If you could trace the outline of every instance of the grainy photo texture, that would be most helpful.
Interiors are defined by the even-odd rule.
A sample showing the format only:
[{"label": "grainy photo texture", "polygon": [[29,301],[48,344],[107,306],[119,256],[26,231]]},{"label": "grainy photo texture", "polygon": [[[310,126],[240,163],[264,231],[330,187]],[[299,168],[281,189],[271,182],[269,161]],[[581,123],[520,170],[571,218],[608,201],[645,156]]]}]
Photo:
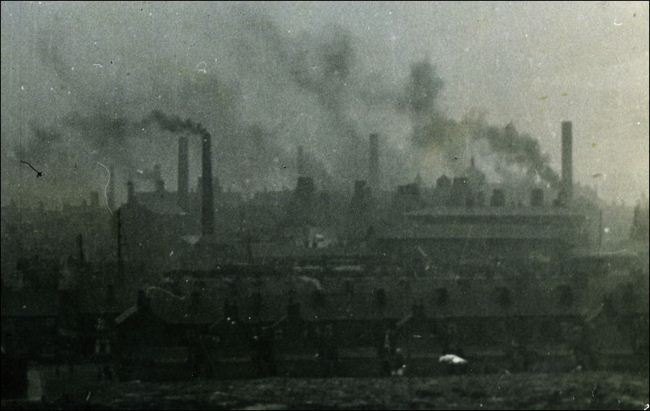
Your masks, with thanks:
[{"label": "grainy photo texture", "polygon": [[649,10],[647,2],[1,2],[1,249],[2,409],[648,409],[648,296]]}]

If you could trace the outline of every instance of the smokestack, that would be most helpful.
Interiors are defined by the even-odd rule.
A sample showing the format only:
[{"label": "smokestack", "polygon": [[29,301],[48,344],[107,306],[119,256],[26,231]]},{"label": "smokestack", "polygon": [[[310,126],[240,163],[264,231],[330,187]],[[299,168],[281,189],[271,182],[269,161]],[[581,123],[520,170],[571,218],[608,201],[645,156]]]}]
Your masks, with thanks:
[{"label": "smokestack", "polygon": [[110,210],[114,210],[114,194],[115,188],[114,184],[115,176],[114,167],[111,165],[109,169],[109,184],[106,195],[107,197],[107,205]]},{"label": "smokestack", "polygon": [[561,122],[562,148],[561,156],[562,166],[561,174],[562,176],[561,187],[561,193],[564,205],[568,205],[572,201],[573,183],[572,156],[572,123],[569,121],[565,121]]},{"label": "smokestack", "polygon": [[122,243],[122,235],[121,208],[116,211],[116,237],[117,253],[118,275],[118,280],[121,281],[124,279],[124,263],[122,249],[123,244]]},{"label": "smokestack", "polygon": [[378,134],[374,133],[369,135],[369,173],[368,178],[369,184],[372,190],[376,192],[379,191],[380,186],[379,155],[379,149]]},{"label": "smokestack", "polygon": [[304,176],[305,174],[305,163],[303,146],[299,145],[297,148],[297,153],[296,164],[298,177]]},{"label": "smokestack", "polygon": [[178,204],[183,210],[188,211],[189,205],[189,172],[188,149],[188,141],[187,137],[180,137],[178,141],[178,169],[177,198]]},{"label": "smokestack", "polygon": [[134,185],[132,181],[128,181],[127,184],[127,203],[133,203],[135,202],[135,198]]},{"label": "smokestack", "polygon": [[211,136],[206,133],[202,136],[202,204],[201,208],[202,212],[202,235],[212,235],[214,232],[214,219],[213,196],[212,168],[211,159]]}]

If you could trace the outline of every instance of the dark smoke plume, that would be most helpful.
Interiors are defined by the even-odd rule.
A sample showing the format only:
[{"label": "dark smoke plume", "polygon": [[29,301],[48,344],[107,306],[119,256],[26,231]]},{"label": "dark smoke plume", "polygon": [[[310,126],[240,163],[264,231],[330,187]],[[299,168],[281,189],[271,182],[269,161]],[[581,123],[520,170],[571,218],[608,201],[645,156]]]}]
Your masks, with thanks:
[{"label": "dark smoke plume", "polygon": [[210,133],[199,123],[197,123],[188,118],[183,120],[179,116],[173,115],[168,115],[158,110],[153,110],[142,122],[143,125],[155,124],[163,130],[175,133],[182,133],[186,132],[203,137],[210,137]]},{"label": "dark smoke plume", "polygon": [[[409,79],[405,89],[405,101],[401,106],[406,106],[411,115],[413,127],[412,141],[416,146],[424,148],[434,148],[442,150],[451,167],[454,168],[454,159],[461,155],[468,145],[486,141],[490,150],[488,154],[497,156],[497,161],[520,168],[525,173],[521,178],[539,177],[556,188],[559,181],[558,175],[549,165],[549,157],[542,153],[537,140],[526,134],[519,133],[512,123],[503,128],[488,125],[483,118],[467,118],[460,122],[446,117],[439,111],[437,100],[444,82],[436,75],[435,67],[428,61],[422,61],[412,65]],[[504,167],[495,167],[495,171],[505,176]]]},{"label": "dark smoke plume", "polygon": [[[122,176],[148,169],[158,161],[167,177],[176,172],[176,135],[183,133],[202,135],[209,132],[213,137],[215,174],[225,186],[243,190],[278,189],[295,184],[295,147],[302,144],[309,154],[310,170],[320,188],[348,192],[354,180],[367,177],[367,136],[374,131],[386,137],[382,175],[390,186],[415,176],[416,172],[426,166],[423,153],[435,152],[452,172],[462,172],[455,158],[473,144],[487,148],[478,155],[520,168],[525,175],[535,174],[552,183],[557,177],[532,137],[489,125],[481,120],[453,120],[443,112],[440,99],[443,83],[429,60],[413,64],[405,84],[395,85],[383,76],[384,72],[365,66],[358,40],[340,26],[291,35],[265,14],[237,5],[224,21],[206,17],[201,22],[212,29],[195,38],[201,52],[185,60],[167,55],[158,35],[146,32],[137,44],[120,44],[115,66],[101,60],[105,68],[95,70],[92,58],[73,60],[73,55],[102,57],[95,49],[77,50],[68,34],[69,20],[65,15],[40,34],[37,49],[44,68],[51,70],[63,89],[71,91],[72,113],[59,118],[51,125],[40,124],[32,128],[32,141],[23,144],[21,155],[39,156],[60,175],[83,164],[96,169],[100,177],[88,178],[89,173],[78,172],[73,183],[85,190],[103,186],[104,171],[95,163],[112,164]],[[411,136],[398,136],[382,127],[393,121],[412,126]],[[190,147],[191,173],[196,174],[197,144]],[[202,62],[200,71],[194,69],[199,55],[215,56],[215,62]],[[146,37],[157,52],[150,55],[138,45],[146,42]],[[71,71],[72,60],[77,67]]]},{"label": "dark smoke plume", "polygon": [[512,123],[503,128],[481,126],[478,131],[473,137],[478,140],[485,139],[489,144],[490,148],[502,158],[507,164],[516,165],[522,167],[529,176],[538,176],[545,181],[557,188],[559,183],[559,177],[555,171],[549,166],[549,158],[541,152],[538,141],[527,134],[522,134],[517,131]]}]

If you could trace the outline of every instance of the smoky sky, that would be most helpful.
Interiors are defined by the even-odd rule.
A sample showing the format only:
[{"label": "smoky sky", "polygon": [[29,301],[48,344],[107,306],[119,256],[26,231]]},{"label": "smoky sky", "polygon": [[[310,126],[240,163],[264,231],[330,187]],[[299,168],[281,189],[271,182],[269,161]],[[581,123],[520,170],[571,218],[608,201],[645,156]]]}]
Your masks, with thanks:
[{"label": "smoky sky", "polygon": [[[292,187],[295,183],[295,146],[303,144],[319,186],[330,189],[351,189],[353,180],[366,178],[367,135],[378,131],[382,145],[382,172],[386,188],[411,181],[419,172],[429,185],[442,173],[455,174],[466,168],[472,155],[491,179],[499,180],[513,172],[554,184],[559,170],[560,121],[574,121],[574,175],[578,183],[596,185],[605,199],[633,201],[648,188],[648,7],[646,3],[525,4],[509,3],[280,3],[2,3],[2,203],[10,199],[75,201],[92,189],[101,192],[107,177],[102,165],[114,164],[120,185],[130,177],[144,190],[147,171],[160,164],[168,187],[175,188],[177,137],[196,130],[165,126],[153,113],[207,130],[213,137],[214,169],[223,187],[246,191]],[[200,173],[199,139],[190,144],[192,185]],[[24,157],[39,164],[45,174],[42,180],[18,161]]]}]

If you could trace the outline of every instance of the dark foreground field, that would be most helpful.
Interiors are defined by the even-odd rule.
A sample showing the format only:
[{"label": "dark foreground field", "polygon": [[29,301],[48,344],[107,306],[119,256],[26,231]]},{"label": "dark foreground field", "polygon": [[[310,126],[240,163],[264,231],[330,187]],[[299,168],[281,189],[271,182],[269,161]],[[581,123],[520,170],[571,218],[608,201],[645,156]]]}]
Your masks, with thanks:
[{"label": "dark foreground field", "polygon": [[[642,410],[648,407],[648,377],[631,374],[596,372],[577,372],[561,374],[505,374],[452,376],[436,378],[417,378],[395,377],[380,379],[295,379],[281,378],[229,381],[211,381],[180,383],[142,383],[137,381],[111,384],[89,389],[88,402],[73,404],[74,407],[101,409],[231,409],[424,409],[442,408],[461,409],[619,409]],[[50,404],[48,408],[56,408],[57,404]]]}]

